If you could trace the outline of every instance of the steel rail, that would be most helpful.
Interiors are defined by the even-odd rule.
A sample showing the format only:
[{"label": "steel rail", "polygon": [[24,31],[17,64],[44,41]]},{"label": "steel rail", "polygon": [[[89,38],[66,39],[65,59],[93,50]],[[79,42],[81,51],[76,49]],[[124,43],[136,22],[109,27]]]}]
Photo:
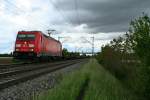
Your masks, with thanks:
[{"label": "steel rail", "polygon": [[0,90],[4,89],[17,84],[30,80],[43,75],[46,74],[53,72],[60,69],[65,68],[78,63],[81,63],[85,60],[76,60],[78,61],[66,62],[58,64],[55,64],[50,67],[44,67],[43,69],[39,68],[41,69],[32,70],[21,73],[16,74],[16,76],[12,76],[12,78],[3,80],[0,81]]},{"label": "steel rail", "polygon": [[[18,74],[23,73],[30,71],[38,70],[52,66],[54,66],[67,63],[67,62],[71,62],[69,61],[64,61],[66,62],[61,62],[49,63],[38,65],[39,66],[33,65],[27,66],[23,66],[21,67],[20,65],[19,69],[13,69],[9,71],[5,71],[0,73],[0,79],[10,76]],[[72,60],[70,61],[75,61],[73,60]]]}]

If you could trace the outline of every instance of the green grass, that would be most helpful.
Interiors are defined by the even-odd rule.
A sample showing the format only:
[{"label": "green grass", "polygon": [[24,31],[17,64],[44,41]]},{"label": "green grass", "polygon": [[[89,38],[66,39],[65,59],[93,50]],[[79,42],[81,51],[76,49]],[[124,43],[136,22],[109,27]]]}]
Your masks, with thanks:
[{"label": "green grass", "polygon": [[90,61],[92,62],[88,65],[90,66],[89,69],[91,74],[90,79],[91,79],[89,84],[88,91],[87,90],[85,96],[84,100],[135,100],[135,96],[131,93],[132,92],[128,90],[124,87],[122,85],[117,79],[108,72],[102,67],[94,60],[92,61],[94,62]]},{"label": "green grass", "polygon": [[8,64],[13,63],[13,58],[11,57],[0,57],[0,64]]},{"label": "green grass", "polygon": [[[25,60],[23,60],[13,59],[13,57],[0,57],[0,64],[17,64],[25,62],[28,62]],[[28,59],[29,63],[30,61]]]},{"label": "green grass", "polygon": [[86,72],[82,71],[75,71],[75,72],[68,74],[64,75],[63,77],[64,77],[61,83],[53,89],[52,89],[47,92],[46,91],[44,95],[44,92],[41,96],[40,95],[38,100],[73,100],[77,97],[81,87],[85,80],[87,76]]},{"label": "green grass", "polygon": [[47,92],[41,94],[38,98],[38,100],[76,100],[76,96],[77,97],[82,86],[87,78],[90,78],[89,85],[86,91],[85,90],[84,100],[135,100],[134,96],[131,92],[121,85],[121,83],[113,76],[99,65],[95,59],[92,59],[79,70],[69,74],[64,75],[62,80],[59,85],[58,84],[55,88],[51,89]]}]

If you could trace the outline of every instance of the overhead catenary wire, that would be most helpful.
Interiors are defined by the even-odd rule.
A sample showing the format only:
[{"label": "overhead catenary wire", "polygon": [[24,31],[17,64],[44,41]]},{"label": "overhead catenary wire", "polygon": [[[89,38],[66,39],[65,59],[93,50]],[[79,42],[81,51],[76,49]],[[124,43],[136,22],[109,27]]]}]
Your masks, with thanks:
[{"label": "overhead catenary wire", "polygon": [[78,8],[79,10],[78,5],[78,1],[76,0],[74,0],[75,6],[76,15],[79,26],[81,22],[80,21],[79,12]]},{"label": "overhead catenary wire", "polygon": [[[8,0],[4,1],[9,5],[10,8],[10,6],[14,9],[7,8],[9,7],[4,6],[7,10],[8,11],[15,14],[19,14],[24,13],[25,15],[26,12],[20,8],[15,4],[11,2]],[[45,27],[49,27],[50,25],[45,24],[40,21],[37,23],[41,24],[38,26]],[[39,21],[40,19],[44,19],[40,17],[42,16],[36,15],[39,17]],[[28,17],[32,17],[29,13],[28,16]],[[54,26],[54,24],[51,24],[51,26]],[[49,22],[49,24],[50,24],[50,23]]]},{"label": "overhead catenary wire", "polygon": [[[22,8],[18,7],[16,4],[10,1],[9,0],[5,1],[6,2],[7,6],[4,6],[9,12],[13,14],[18,15],[20,14],[23,13],[23,14],[27,14],[27,12],[25,10],[22,10]],[[47,29],[46,29],[47,30],[47,29],[55,29],[56,28],[56,25],[52,23],[51,21],[49,21],[49,24],[46,24],[44,22],[38,21],[38,23],[37,23],[39,27],[44,27],[44,28],[47,27]],[[27,28],[30,28],[31,29],[34,27],[32,25],[33,25],[33,23],[28,23],[29,24]],[[40,21],[41,19],[43,20],[42,16],[40,16],[39,15],[37,16],[39,18]],[[33,17],[32,15],[30,15],[30,13],[27,16],[24,17]],[[10,6],[12,6],[13,9],[9,9]],[[35,24],[36,22],[34,24]],[[8,6],[8,7],[7,6]]]},{"label": "overhead catenary wire", "polygon": [[8,0],[5,0],[6,3],[9,4],[9,7],[13,7],[13,9],[7,8],[9,11],[13,10],[11,11],[15,10],[13,11],[17,10],[18,11],[14,13],[25,13],[25,11],[16,6],[16,5]]},{"label": "overhead catenary wire", "polygon": [[63,19],[67,22],[71,24],[73,24],[72,20],[68,17],[65,17],[64,14],[59,8],[53,1],[54,0],[49,0],[51,4],[57,11]]},{"label": "overhead catenary wire", "polygon": [[[26,12],[26,11],[19,7],[14,3],[8,0],[4,1],[7,3],[9,7],[5,7],[7,6],[4,7],[8,10],[7,11],[14,13],[16,15],[18,15],[22,13],[24,14],[28,14],[28,15],[24,17],[34,17],[32,15]],[[66,17],[62,10],[59,9],[59,8],[53,0],[48,0],[50,1],[52,6],[55,7],[55,8],[65,21],[71,24],[73,24],[72,19],[71,21],[71,17],[70,19],[67,15]],[[75,0],[75,7],[77,18],[76,16],[78,23],[79,25],[80,23],[80,22],[78,10],[78,5],[77,0]],[[45,27],[51,26],[56,27],[54,26],[56,25],[51,22],[48,23],[52,25],[49,25],[42,23],[44,22],[39,21],[37,22],[41,25],[38,26]],[[36,15],[40,18],[38,19],[44,19],[40,17],[42,16]],[[32,26],[33,24],[34,23],[30,23],[28,24],[32,24],[31,26],[29,25],[31,29]],[[11,5],[13,9],[8,8],[10,7]]]}]

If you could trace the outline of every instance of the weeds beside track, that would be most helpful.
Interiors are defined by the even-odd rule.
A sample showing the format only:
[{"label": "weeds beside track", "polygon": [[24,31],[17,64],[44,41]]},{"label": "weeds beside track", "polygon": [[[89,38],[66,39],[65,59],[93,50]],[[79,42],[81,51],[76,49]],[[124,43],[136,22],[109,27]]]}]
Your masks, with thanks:
[{"label": "weeds beside track", "polygon": [[33,97],[37,99],[33,99],[35,100],[78,100],[76,99],[81,100],[137,100],[135,95],[129,90],[122,86],[122,84],[112,75],[107,71],[100,65],[98,64],[96,60],[92,59],[92,60],[83,66],[81,69],[69,74],[69,75],[67,74],[63,76],[63,79],[60,84],[46,92],[42,93],[41,94],[41,95],[37,97]]}]

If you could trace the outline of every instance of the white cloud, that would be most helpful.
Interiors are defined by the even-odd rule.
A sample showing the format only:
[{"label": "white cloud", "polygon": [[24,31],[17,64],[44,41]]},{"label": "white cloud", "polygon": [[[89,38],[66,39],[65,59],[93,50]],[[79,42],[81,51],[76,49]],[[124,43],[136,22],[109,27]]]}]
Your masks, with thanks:
[{"label": "white cloud", "polygon": [[88,29],[88,25],[86,24],[81,24],[81,25],[74,27],[74,30],[77,32],[84,32]]},{"label": "white cloud", "polygon": [[16,5],[19,9],[23,11],[23,10],[30,11],[32,7],[32,1],[35,1],[33,0],[15,0],[15,3],[13,4],[17,4]]},{"label": "white cloud", "polygon": [[[14,44],[17,32],[21,30],[38,30],[46,32],[46,30],[50,28],[58,30],[61,34],[51,35],[57,39],[58,39],[58,36],[63,37],[68,37],[60,40],[63,42],[63,46],[71,51],[76,51],[74,50],[81,51],[90,51],[91,49],[91,44],[87,43],[83,43],[84,39],[80,37],[84,37],[89,41],[91,41],[92,34],[88,34],[89,27],[87,24],[83,24],[75,26],[65,21],[58,11],[50,4],[49,0],[7,0],[8,2],[4,0],[0,0],[0,26],[0,53],[5,53],[10,52],[14,49]],[[110,33],[99,33],[94,35],[95,37],[95,47],[95,51],[99,51],[101,46],[102,45],[107,43],[113,38],[123,33],[116,33],[118,34]],[[50,22],[57,22],[57,21],[61,24],[54,24]]]},{"label": "white cloud", "polygon": [[1,0],[0,1],[0,16],[3,16],[4,14],[4,9],[5,5],[3,4]]},{"label": "white cloud", "polygon": [[116,32],[114,36],[114,33],[99,33],[95,34],[81,33],[66,33],[56,34],[54,35],[53,33],[52,37],[55,37],[53,38],[58,39],[58,37],[63,37],[59,40],[62,42],[63,42],[63,47],[66,48],[73,48],[69,50],[71,51],[75,51],[76,50],[82,52],[80,51],[84,51],[84,52],[88,50],[88,52],[90,52],[92,47],[92,38],[90,38],[94,36],[95,40],[94,44],[95,46],[95,52],[97,52],[101,50],[101,46],[106,44],[110,42],[113,38],[118,38],[116,37],[120,36],[124,34],[124,32],[118,32],[117,34]]}]

